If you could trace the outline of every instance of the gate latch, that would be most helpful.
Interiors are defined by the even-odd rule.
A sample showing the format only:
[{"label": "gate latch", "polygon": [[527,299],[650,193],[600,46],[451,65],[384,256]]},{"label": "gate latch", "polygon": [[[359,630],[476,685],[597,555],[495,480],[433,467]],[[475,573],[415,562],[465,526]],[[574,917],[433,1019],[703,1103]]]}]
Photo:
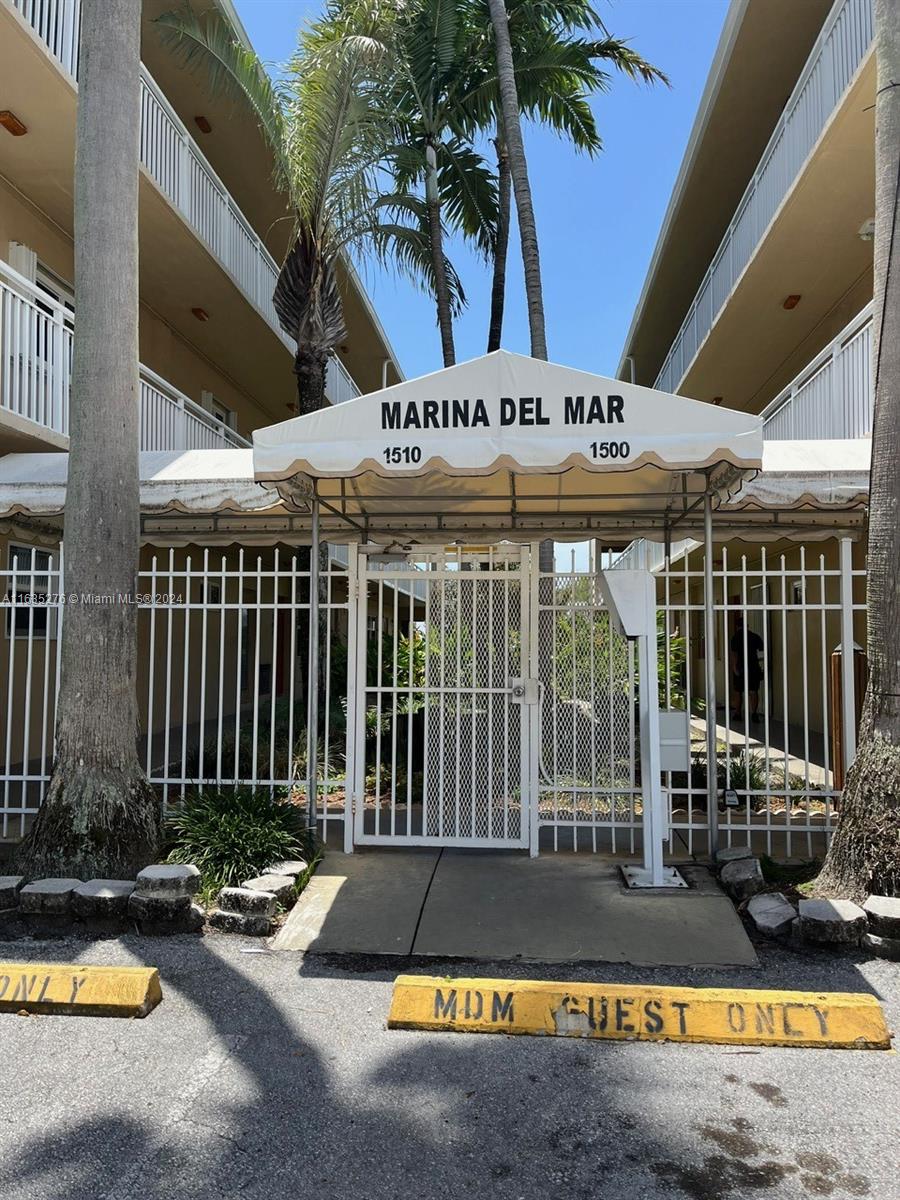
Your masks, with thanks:
[{"label": "gate latch", "polygon": [[539,699],[539,680],[521,677],[512,677],[509,682],[512,702],[519,704],[536,704]]}]

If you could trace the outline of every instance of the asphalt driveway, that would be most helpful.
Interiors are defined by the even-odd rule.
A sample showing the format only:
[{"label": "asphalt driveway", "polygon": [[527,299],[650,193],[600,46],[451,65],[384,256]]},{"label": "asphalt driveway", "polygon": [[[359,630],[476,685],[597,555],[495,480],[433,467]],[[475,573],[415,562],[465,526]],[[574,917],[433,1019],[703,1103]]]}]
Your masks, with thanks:
[{"label": "asphalt driveway", "polygon": [[[465,1198],[688,1197],[698,1200],[742,1200],[748,1197],[864,1196],[900,1200],[898,1059],[894,1053],[589,1042],[567,1039],[397,1032],[385,1029],[392,979],[397,970],[552,978],[560,972],[532,965],[418,961],[346,959],[270,951],[249,940],[215,936],[0,944],[3,959],[154,963],[162,973],[164,1001],[146,1020],[0,1016],[0,1194],[7,1200],[158,1200],[251,1197]],[[762,946],[762,969],[652,969],[603,964],[566,968],[567,979],[873,991],[883,998],[892,1028],[900,1027],[900,965]]]}]

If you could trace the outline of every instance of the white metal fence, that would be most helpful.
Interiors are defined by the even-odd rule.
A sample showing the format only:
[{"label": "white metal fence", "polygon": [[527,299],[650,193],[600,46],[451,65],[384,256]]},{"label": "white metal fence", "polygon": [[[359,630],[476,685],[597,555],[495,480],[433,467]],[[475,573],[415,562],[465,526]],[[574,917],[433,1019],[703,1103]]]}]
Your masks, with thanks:
[{"label": "white metal fence", "polygon": [[870,302],[805,368],[761,413],[764,420],[763,435],[765,440],[826,439],[851,439],[870,435],[874,410],[874,395],[872,383],[872,306]]},{"label": "white metal fence", "polygon": [[[532,558],[486,557],[477,570],[419,569],[413,564],[363,572],[353,546],[343,567],[332,560],[322,579],[321,804],[324,836],[351,844],[347,782],[356,793],[356,840],[430,839],[528,844],[526,819],[540,848],[640,853],[643,823],[634,650],[613,632],[593,574],[585,569],[537,575]],[[849,763],[855,742],[857,659],[832,659],[836,647],[864,643],[864,570],[852,567],[849,540],[770,553],[763,546],[739,556],[717,549],[714,570],[715,671],[718,706],[713,714],[706,704],[702,547],[657,573],[660,706],[690,714],[691,769],[665,775],[673,855],[706,854],[711,845],[746,844],[779,857],[821,854],[836,812],[835,732]],[[309,575],[302,551],[198,549],[158,553],[139,574],[140,757],[168,803],[199,785],[260,785],[304,798],[306,677]],[[19,838],[39,804],[50,774],[58,683],[58,638],[66,613],[59,551],[12,545],[1,572],[0,684],[7,698],[0,722],[0,837]],[[541,690],[536,702],[516,707],[512,675],[536,678]],[[716,762],[707,763],[707,719],[715,722]],[[525,762],[538,764],[531,780]]]},{"label": "white metal fence", "polygon": [[778,209],[873,42],[872,0],[836,0],[754,173],[663,364],[654,386],[664,391],[675,392]]},{"label": "white metal fence", "polygon": [[[63,435],[68,434],[74,312],[0,259],[0,407]],[[151,370],[140,365],[140,449],[145,450],[173,450],[244,446],[251,444]]]},{"label": "white metal fence", "polygon": [[[703,551],[696,544],[669,567],[657,570],[660,708],[686,710],[691,716],[691,769],[663,776],[669,803],[672,853],[704,854],[710,845],[747,844],[777,857],[821,854],[833,824],[836,798],[833,732],[838,729],[846,761],[852,761],[856,724],[855,657],[832,659],[837,647],[864,643],[864,569],[852,569],[848,539],[838,549],[801,545],[774,555],[763,546],[740,556],[718,548],[713,572],[717,706],[713,719],[706,706],[705,676]],[[541,771],[540,824],[551,831],[553,847],[633,853],[640,851],[642,818],[634,737],[635,673],[625,651],[607,632],[607,619],[592,573],[576,571],[552,576],[553,648],[555,690],[544,695],[544,748],[561,740],[570,742],[571,771],[567,776],[554,749],[555,769]],[[710,809],[706,733],[708,719],[715,720],[717,805]],[[757,661],[761,670],[756,696],[751,689]]]},{"label": "white metal fence", "polygon": [[[139,752],[147,774],[167,804],[179,800],[191,788],[240,785],[278,789],[305,804],[307,638],[309,605],[308,554],[273,549],[251,556],[242,549],[216,553],[207,548],[193,553],[173,550],[153,557],[138,578],[138,698],[141,734]],[[24,549],[11,555],[0,575],[3,625],[0,671],[6,702],[3,708],[0,838],[20,838],[43,795],[50,774],[59,672],[58,644],[67,611],[60,551]],[[343,829],[347,676],[348,570],[333,565],[321,572],[322,664],[319,740],[321,828],[327,840],[336,820]]]}]

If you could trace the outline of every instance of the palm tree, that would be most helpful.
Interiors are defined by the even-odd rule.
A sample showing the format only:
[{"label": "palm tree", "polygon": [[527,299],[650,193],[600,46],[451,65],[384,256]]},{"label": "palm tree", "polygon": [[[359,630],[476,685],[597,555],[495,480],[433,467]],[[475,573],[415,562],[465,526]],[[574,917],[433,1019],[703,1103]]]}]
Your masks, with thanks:
[{"label": "palm tree", "polygon": [[494,253],[497,218],[497,186],[494,174],[472,144],[473,119],[469,105],[472,81],[473,8],[471,0],[396,0],[396,19],[390,30],[389,60],[393,70],[384,77],[380,105],[394,129],[394,144],[384,150],[401,194],[423,184],[432,254],[437,314],[444,367],[455,363],[453,320],[456,310],[452,293],[441,277],[446,258],[443,246],[446,224],[462,232],[487,258]]},{"label": "palm tree", "polygon": [[82,0],[74,214],[76,292],[78,299],[70,407],[70,440],[65,528],[65,592],[78,600],[67,604],[61,631],[61,682],[56,725],[56,753],[47,795],[17,856],[22,870],[30,874],[102,878],[131,877],[157,853],[160,805],[136,757],[136,612],[134,591],[139,549],[138,382],[138,205],[140,102],[139,92],[141,0]]},{"label": "palm tree", "polygon": [[[900,242],[900,212],[897,207],[900,166],[900,4],[897,0],[875,0],[874,12],[878,78],[876,98],[876,217],[874,267],[873,370],[875,395],[868,528],[867,585],[867,642],[869,677],[862,711],[857,754],[842,794],[838,825],[816,886],[819,894],[862,899],[868,894],[900,895],[900,592],[897,587],[897,565],[900,560],[900,465],[896,449],[900,443],[900,270],[892,270],[895,248]],[[843,653],[852,653],[852,647],[843,646]]]},{"label": "palm tree", "polygon": [[273,301],[283,330],[296,342],[295,366],[300,414],[324,407],[327,364],[336,344],[345,338],[343,308],[337,274],[343,256],[369,252],[427,289],[447,296],[451,311],[461,302],[462,291],[452,265],[442,256],[434,258],[424,202],[414,194],[389,187],[382,163],[392,135],[371,83],[386,71],[393,8],[387,3],[330,3],[323,18],[306,30],[282,80],[273,85],[255,54],[237,42],[230,27],[215,10],[200,18],[188,8],[166,13],[157,19],[164,40],[190,69],[204,70],[210,90],[248,102],[275,156],[275,181],[283,188],[294,225],[291,247],[277,280]]},{"label": "palm tree", "polygon": [[[602,142],[588,97],[595,92],[609,90],[611,79],[606,64],[635,80],[668,82],[665,76],[622,41],[611,38],[586,0],[510,0],[507,8],[519,107],[522,115],[567,137],[576,149],[592,156],[602,150]],[[482,0],[484,35],[475,56],[482,59],[483,82],[474,89],[468,103],[479,113],[479,125],[493,129],[497,156],[498,212],[487,351],[500,348],[505,300],[505,280],[511,204],[511,178],[497,78],[496,57],[493,29],[487,9]],[[602,35],[599,39],[591,36],[598,25]]]},{"label": "palm tree", "polygon": [[503,121],[503,129],[518,218],[524,271],[532,358],[547,360],[547,349],[538,239],[521,128],[520,111],[508,17],[504,0],[488,0],[496,45],[498,91]]}]

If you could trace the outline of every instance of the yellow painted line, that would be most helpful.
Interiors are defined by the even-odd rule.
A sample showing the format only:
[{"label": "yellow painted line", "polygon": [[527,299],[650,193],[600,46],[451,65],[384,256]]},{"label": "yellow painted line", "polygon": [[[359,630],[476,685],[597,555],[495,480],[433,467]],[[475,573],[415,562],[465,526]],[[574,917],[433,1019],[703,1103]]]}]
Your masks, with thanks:
[{"label": "yellow painted line", "polygon": [[128,1017],[145,1017],[162,999],[158,969],[145,967],[96,966],[74,964],[18,963],[0,962],[0,1012]]},{"label": "yellow painted line", "polygon": [[767,1046],[890,1049],[890,1035],[880,1003],[871,994],[815,993],[747,989],[713,989],[464,978],[455,979],[401,974],[395,979],[388,1028],[403,1029],[544,1035],[623,1040],[697,1042]]}]

